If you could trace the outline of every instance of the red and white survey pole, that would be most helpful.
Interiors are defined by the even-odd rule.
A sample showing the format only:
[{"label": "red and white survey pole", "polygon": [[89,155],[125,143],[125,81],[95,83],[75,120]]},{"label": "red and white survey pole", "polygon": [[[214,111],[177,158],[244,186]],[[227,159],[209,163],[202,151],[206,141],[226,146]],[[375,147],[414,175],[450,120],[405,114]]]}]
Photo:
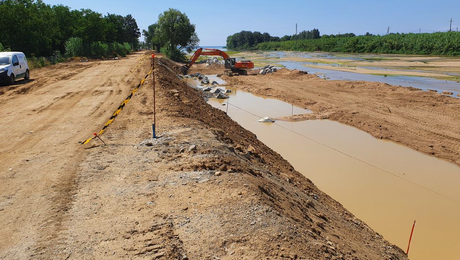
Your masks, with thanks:
[{"label": "red and white survey pole", "polygon": [[152,77],[153,95],[153,102],[154,118],[154,122],[152,126],[153,134],[153,138],[156,138],[156,95],[155,80],[154,65],[154,61],[155,55],[153,54],[151,55],[152,61],[151,59],[152,73]]}]

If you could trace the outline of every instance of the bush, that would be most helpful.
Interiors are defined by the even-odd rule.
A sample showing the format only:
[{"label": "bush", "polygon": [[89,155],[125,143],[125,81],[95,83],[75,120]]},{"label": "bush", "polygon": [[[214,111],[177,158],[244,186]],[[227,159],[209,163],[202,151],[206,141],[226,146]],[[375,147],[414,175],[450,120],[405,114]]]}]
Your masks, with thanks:
[{"label": "bush", "polygon": [[47,66],[51,64],[46,58],[42,57],[36,58],[38,57],[33,56],[32,57],[28,59],[28,62],[30,69],[39,68]]},{"label": "bush", "polygon": [[52,64],[56,64],[62,62],[66,61],[65,60],[65,59],[62,55],[60,51],[56,50],[52,53],[54,54],[49,58],[49,60],[51,63]]},{"label": "bush", "polygon": [[126,54],[130,54],[132,52],[132,48],[130,44],[126,42],[124,42],[123,45]]},{"label": "bush", "polygon": [[4,51],[4,48],[2,44],[0,42],[0,51]]},{"label": "bush", "polygon": [[70,57],[84,56],[83,41],[81,38],[73,37],[66,41],[65,45],[66,55]]},{"label": "bush", "polygon": [[109,54],[109,48],[108,44],[103,43],[99,41],[97,42],[95,42],[91,43],[91,48],[90,46],[91,52],[91,56],[94,57],[100,58],[103,57],[107,57]]},{"label": "bush", "polygon": [[115,56],[119,56],[117,55],[124,57],[126,56],[126,52],[124,47],[125,46],[119,43],[115,42],[116,43],[111,43],[109,46],[109,50],[112,55]]},{"label": "bush", "polygon": [[179,62],[183,62],[187,60],[186,55],[185,53],[178,49],[174,49],[174,47],[171,51],[171,48],[167,47],[162,47],[160,50],[160,52],[165,54],[166,56],[175,61]]}]

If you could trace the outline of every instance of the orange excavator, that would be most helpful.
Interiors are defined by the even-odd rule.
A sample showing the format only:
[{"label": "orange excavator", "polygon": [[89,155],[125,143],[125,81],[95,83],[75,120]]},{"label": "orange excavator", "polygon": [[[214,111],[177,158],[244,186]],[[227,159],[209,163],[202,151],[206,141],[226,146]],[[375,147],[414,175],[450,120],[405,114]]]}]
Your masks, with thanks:
[{"label": "orange excavator", "polygon": [[233,73],[237,73],[239,75],[247,75],[247,70],[254,68],[254,64],[251,60],[246,60],[236,61],[236,58],[231,58],[226,52],[216,49],[207,49],[203,50],[203,48],[199,48],[193,55],[188,63],[182,67],[183,74],[187,74],[187,73],[190,68],[196,61],[201,55],[208,55],[210,56],[215,55],[223,57],[226,71],[225,72],[226,75],[233,75]]}]

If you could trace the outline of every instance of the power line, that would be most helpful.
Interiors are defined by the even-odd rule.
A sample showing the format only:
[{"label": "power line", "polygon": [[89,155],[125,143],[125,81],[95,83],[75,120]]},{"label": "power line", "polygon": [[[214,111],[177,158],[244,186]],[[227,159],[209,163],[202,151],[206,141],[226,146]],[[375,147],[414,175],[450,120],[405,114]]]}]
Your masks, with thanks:
[{"label": "power line", "polygon": [[[410,180],[404,178],[396,174],[384,169],[363,160],[339,150],[333,147],[328,145],[295,131],[278,124],[275,122],[274,124],[279,127],[283,129],[291,132],[301,137],[323,146],[343,155],[353,159],[367,165],[380,171],[402,180],[411,184],[419,187],[426,190],[445,198],[460,204],[460,201],[455,199],[436,191],[417,183]],[[254,116],[261,119],[261,116],[253,113],[240,107],[233,104],[229,104],[232,106]]]}]

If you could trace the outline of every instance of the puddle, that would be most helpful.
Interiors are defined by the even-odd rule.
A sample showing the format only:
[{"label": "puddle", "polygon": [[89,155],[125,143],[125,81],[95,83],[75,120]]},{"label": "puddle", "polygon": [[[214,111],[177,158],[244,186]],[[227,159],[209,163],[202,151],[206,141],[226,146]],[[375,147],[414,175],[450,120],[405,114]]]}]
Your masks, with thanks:
[{"label": "puddle", "polygon": [[458,259],[460,224],[460,167],[450,163],[425,155],[403,146],[391,142],[379,140],[364,132],[336,122],[324,120],[297,122],[288,122],[278,121],[272,124],[257,123],[257,120],[266,116],[274,118],[300,113],[308,113],[309,111],[277,100],[258,97],[240,90],[233,90],[229,100],[210,99],[209,103],[217,108],[228,111],[229,116],[257,136],[260,140],[287,159],[296,169],[310,179],[322,190],[344,205],[345,207],[392,243],[406,250],[413,221],[418,220],[411,246],[410,258],[415,260],[450,259]]},{"label": "puddle", "polygon": [[227,105],[229,110],[234,109],[242,109],[247,110],[256,115],[260,115],[256,121],[259,119],[267,116],[271,118],[275,118],[302,114],[311,113],[311,110],[302,108],[274,99],[259,97],[247,92],[236,89],[230,88],[226,88],[231,90],[231,92],[227,94],[230,98],[226,100],[218,99],[210,99],[209,103],[216,107],[219,107],[220,109],[227,110]]}]

